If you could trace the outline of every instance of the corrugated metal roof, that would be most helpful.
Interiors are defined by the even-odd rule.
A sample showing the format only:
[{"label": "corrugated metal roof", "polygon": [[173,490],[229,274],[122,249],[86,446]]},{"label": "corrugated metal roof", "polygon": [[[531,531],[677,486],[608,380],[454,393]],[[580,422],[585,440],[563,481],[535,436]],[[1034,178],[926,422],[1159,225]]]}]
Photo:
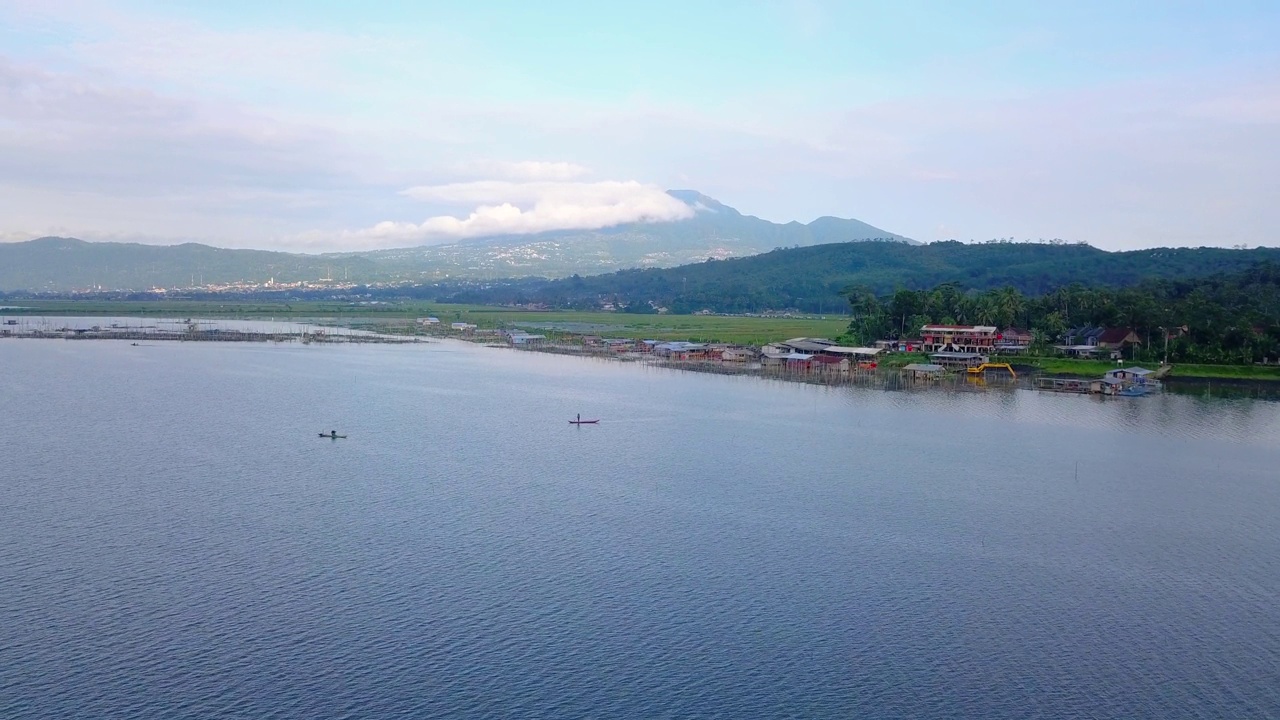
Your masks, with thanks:
[{"label": "corrugated metal roof", "polygon": [[997,328],[993,326],[978,326],[956,325],[927,324],[922,327],[922,332],[936,331],[951,332],[972,332],[993,333],[997,331]]},{"label": "corrugated metal roof", "polygon": [[877,355],[883,351],[879,348],[857,347],[832,346],[824,348],[824,352],[829,354],[848,355]]},{"label": "corrugated metal roof", "polygon": [[794,340],[779,344],[782,346],[790,348],[794,350],[803,351],[814,353],[821,352],[832,346],[826,343],[807,340]]},{"label": "corrugated metal roof", "polygon": [[913,363],[904,366],[903,370],[907,371],[924,372],[941,372],[945,369],[942,365]]}]

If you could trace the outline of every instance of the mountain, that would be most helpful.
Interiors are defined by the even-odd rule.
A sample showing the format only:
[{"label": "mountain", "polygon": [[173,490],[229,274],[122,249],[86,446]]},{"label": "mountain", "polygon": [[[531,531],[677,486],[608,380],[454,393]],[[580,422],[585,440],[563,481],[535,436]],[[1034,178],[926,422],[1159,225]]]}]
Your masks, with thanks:
[{"label": "mountain", "polygon": [[782,247],[801,247],[824,243],[869,240],[890,240],[912,244],[916,242],[857,220],[825,217],[806,224],[795,222],[779,224],[749,216],[693,190],[672,190],[667,192],[696,210],[692,218],[680,221],[656,223],[630,223],[597,230],[554,231],[530,235],[487,237],[452,244],[338,255],[342,257],[355,255],[375,260],[391,275],[422,280],[463,277],[481,279],[527,276],[562,277],[574,274],[590,275],[628,268],[669,267],[706,260],[750,256]]},{"label": "mountain", "polygon": [[778,224],[747,215],[693,190],[674,190],[669,193],[696,210],[691,218],[675,222],[631,223],[603,229],[554,231],[530,235],[485,237],[452,244],[366,252],[314,255],[216,248],[193,243],[171,246],[88,242],[67,238],[42,238],[22,243],[0,244],[0,291],[68,291],[80,289],[130,290],[236,284],[319,282],[320,278],[358,283],[395,283],[539,276],[548,278],[598,274],[627,268],[670,267],[697,261],[750,256],[778,248],[875,239],[914,243],[909,239],[852,219],[822,218],[808,224]]},{"label": "mountain", "polygon": [[917,246],[890,242],[860,242],[777,250],[747,258],[704,262],[668,269],[628,270],[591,277],[494,283],[481,287],[442,286],[423,290],[421,295],[443,301],[496,304],[537,303],[560,307],[595,307],[606,301],[643,310],[656,305],[677,312],[711,311],[745,313],[792,308],[810,312],[842,312],[848,307],[842,292],[860,284],[881,295],[900,289],[926,289],[945,282],[958,282],[964,289],[981,290],[1011,286],[1028,295],[1039,295],[1073,283],[1105,287],[1128,287],[1149,279],[1187,279],[1247,270],[1263,263],[1280,263],[1280,248],[1241,250],[1214,248],[1162,248],[1112,253],[1086,245],[1015,243],[966,244],[948,241]]},{"label": "mountain", "polygon": [[0,243],[0,291],[65,291],[100,288],[106,290],[128,289],[143,290],[155,287],[189,287],[195,285],[225,285],[239,282],[264,283],[271,281],[286,283],[332,276],[341,278],[344,271],[359,277],[373,277],[379,270],[373,262],[359,257],[344,259],[341,264],[321,256],[250,250],[223,249],[192,243],[170,246],[158,246],[129,243],[87,242],[71,238],[46,237],[19,243]]}]

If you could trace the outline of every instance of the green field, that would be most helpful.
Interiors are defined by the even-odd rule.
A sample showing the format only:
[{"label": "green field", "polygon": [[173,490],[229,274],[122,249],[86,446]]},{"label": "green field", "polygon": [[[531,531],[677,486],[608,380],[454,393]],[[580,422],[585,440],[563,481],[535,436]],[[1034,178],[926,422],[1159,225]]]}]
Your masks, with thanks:
[{"label": "green field", "polygon": [[[1159,363],[1125,362],[1118,364],[1113,361],[1097,360],[1081,360],[1055,357],[993,356],[991,362],[1006,362],[1016,366],[1032,366],[1045,373],[1059,375],[1069,375],[1090,378],[1102,377],[1107,371],[1122,367],[1140,366],[1156,371]],[[1280,366],[1183,364],[1175,364],[1167,379],[1231,379],[1249,381],[1280,381]],[[896,368],[911,363],[930,363],[928,356],[922,353],[897,353],[882,357],[881,366],[887,368]]]},{"label": "green field", "polygon": [[532,331],[538,326],[550,333],[567,332],[624,338],[760,344],[797,337],[837,337],[845,332],[849,320],[838,316],[778,318],[678,315],[640,315],[620,313],[571,311],[531,311],[498,307],[409,302],[366,304],[331,302],[200,302],[178,301],[111,302],[91,301],[26,301],[16,304],[31,308],[26,314],[267,318],[321,318],[335,322],[395,321],[428,316],[438,317],[443,322],[469,322],[485,328],[521,326]]},{"label": "green field", "polygon": [[[1158,368],[1158,363],[1125,362],[1118,364],[1114,361],[1096,360],[1082,360],[1046,357],[1006,357],[993,360],[1022,365],[1032,365],[1044,372],[1052,374],[1067,374],[1085,377],[1100,377],[1108,371],[1120,367],[1139,366],[1154,370]],[[1184,364],[1174,364],[1167,379],[1192,378],[1201,378],[1280,381],[1280,366]]]},{"label": "green field", "polygon": [[444,322],[460,321],[473,323],[481,327],[497,327],[518,326],[530,330],[543,330],[636,339],[682,340],[760,345],[796,337],[821,337],[834,338],[844,333],[848,324],[847,318],[815,317],[778,318],[677,315],[635,315],[619,313],[564,311],[541,312],[508,310],[490,307],[435,305],[432,312]]}]

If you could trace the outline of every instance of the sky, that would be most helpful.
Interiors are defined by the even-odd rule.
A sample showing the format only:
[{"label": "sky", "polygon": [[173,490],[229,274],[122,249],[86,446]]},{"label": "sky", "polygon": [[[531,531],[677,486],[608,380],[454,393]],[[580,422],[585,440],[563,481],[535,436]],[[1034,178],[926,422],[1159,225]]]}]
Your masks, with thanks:
[{"label": "sky", "polygon": [[45,235],[156,243],[186,242],[307,252],[414,246],[494,234],[680,220],[694,211],[664,193],[669,188],[694,189],[749,214],[777,222],[848,216],[921,241],[1058,238],[1113,249],[1171,246],[1280,245],[1280,8],[1277,2],[841,2],[811,0],[596,3],[547,0],[395,3],[0,0],[0,241],[18,241]]}]

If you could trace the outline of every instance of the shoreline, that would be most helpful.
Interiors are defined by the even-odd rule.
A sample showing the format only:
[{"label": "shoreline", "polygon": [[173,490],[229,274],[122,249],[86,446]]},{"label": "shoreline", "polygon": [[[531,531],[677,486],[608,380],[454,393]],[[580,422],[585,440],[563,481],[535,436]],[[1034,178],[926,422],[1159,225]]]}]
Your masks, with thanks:
[{"label": "shoreline", "polygon": [[[576,344],[555,343],[537,346],[516,347],[491,335],[477,337],[441,332],[427,335],[432,338],[491,348],[562,356],[625,364],[642,364],[648,367],[692,373],[754,378],[792,383],[832,387],[852,386],[892,391],[943,390],[958,392],[974,392],[1023,390],[1045,392],[1036,388],[1036,378],[1058,377],[1090,380],[1090,376],[1073,376],[1043,371],[1033,366],[1015,365],[1019,376],[1015,379],[996,372],[989,376],[952,372],[933,380],[909,379],[895,366],[883,366],[874,370],[851,370],[846,373],[792,372],[785,369],[771,369],[748,363],[731,363],[723,361],[675,361],[662,359],[639,353],[615,353],[590,349]],[[1179,394],[1230,389],[1229,396],[1246,396],[1269,400],[1280,400],[1280,382],[1269,380],[1198,378],[1190,382],[1185,377],[1173,377],[1163,382],[1164,392]],[[1084,397],[1100,399],[1123,399],[1094,394],[1080,394]]]},{"label": "shoreline", "polygon": [[[410,344],[436,338],[555,354],[605,358],[632,362],[644,359],[652,364],[687,370],[695,361],[656,362],[643,353],[617,353],[584,345],[580,333],[558,332],[542,346],[516,347],[503,339],[499,328],[476,328],[471,335],[445,326],[424,326],[407,317],[376,317],[303,312],[286,314],[287,319],[268,313],[251,316],[198,318],[198,322],[216,323],[225,322],[246,323],[267,322],[341,329],[363,334],[330,333],[320,330],[292,329],[284,333],[255,330],[215,330],[144,332],[137,328],[81,328],[65,333],[66,328],[21,329],[0,325],[0,337],[62,339],[122,339],[142,342],[209,341],[400,344]],[[1237,365],[1208,365],[1189,363],[1175,366],[1165,380],[1178,386],[1221,386],[1280,390],[1280,371],[1269,373],[1269,366]],[[819,377],[808,377],[814,373],[741,368],[742,363],[713,360],[703,362],[699,372],[793,378],[806,383],[845,384],[866,376],[866,371],[851,369],[838,373],[818,373]],[[1095,380],[1097,367],[1068,368],[1069,361],[1053,358],[1023,358],[1012,356],[997,359],[1012,364],[1020,377],[1049,377]],[[29,308],[44,313],[22,312],[9,316],[26,323],[35,318],[100,318],[112,316],[90,311],[80,315],[44,308]],[[911,358],[888,356],[875,372],[895,371]],[[158,313],[142,315],[116,316],[134,321],[150,316],[158,320],[170,320],[183,314]],[[1002,384],[1010,382],[993,373],[982,378]]]}]

